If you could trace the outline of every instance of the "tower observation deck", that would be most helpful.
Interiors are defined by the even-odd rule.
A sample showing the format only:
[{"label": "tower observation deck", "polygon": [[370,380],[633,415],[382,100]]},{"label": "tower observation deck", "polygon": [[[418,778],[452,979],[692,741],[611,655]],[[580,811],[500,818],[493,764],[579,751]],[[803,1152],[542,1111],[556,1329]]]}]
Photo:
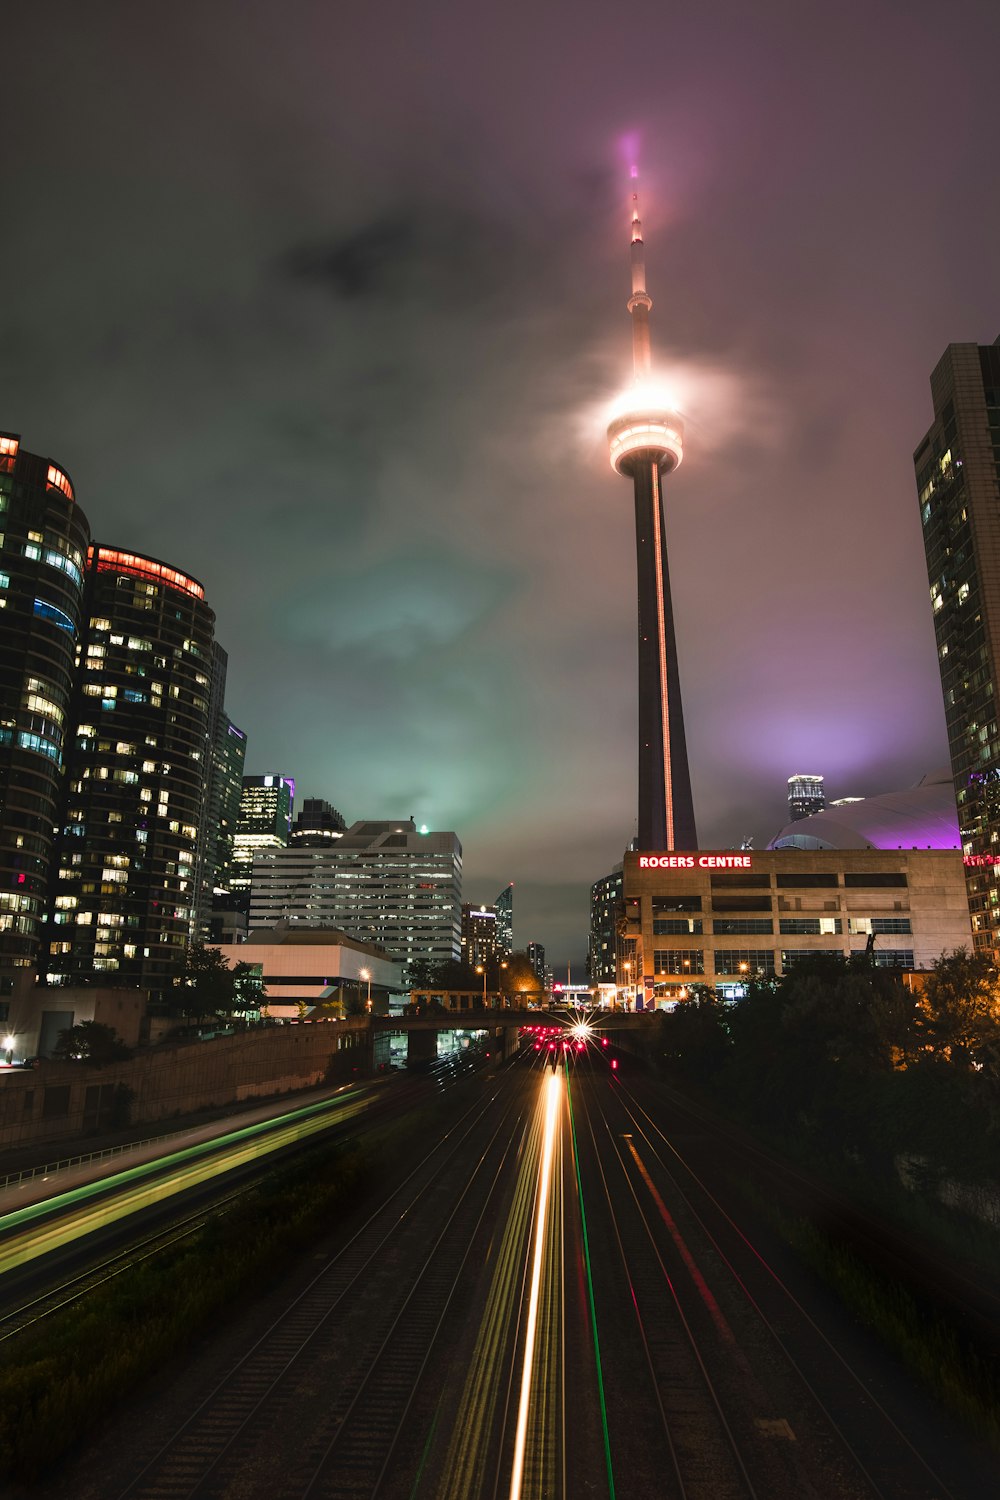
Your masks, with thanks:
[{"label": "tower observation deck", "polygon": [[631,292],[627,305],[632,319],[634,380],[608,430],[611,463],[615,471],[632,479],[635,503],[638,617],[638,848],[645,850],[694,849],[697,844],[684,726],[664,527],[662,480],[680,464],[683,454],[683,423],[651,381],[650,300],[645,284],[644,247],[637,195],[637,169],[632,167]]}]

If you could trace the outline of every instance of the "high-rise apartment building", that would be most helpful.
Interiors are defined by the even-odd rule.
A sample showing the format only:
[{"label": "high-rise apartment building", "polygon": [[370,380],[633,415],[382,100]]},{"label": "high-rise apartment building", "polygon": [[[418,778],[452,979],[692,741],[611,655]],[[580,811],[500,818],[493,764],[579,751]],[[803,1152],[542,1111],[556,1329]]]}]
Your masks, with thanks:
[{"label": "high-rise apartment building", "polygon": [[47,966],[49,984],[73,983],[100,974],[103,981],[161,989],[181,962],[195,924],[199,899],[198,868],[209,766],[214,617],[198,581],[157,559],[96,544],[89,550],[80,661],[71,709],[72,733],[68,736],[65,799],[58,844],[58,868],[52,890]]},{"label": "high-rise apartment building", "polygon": [[59,820],[76,653],[80,641],[86,553],[90,537],[87,518],[75,503],[73,486],[66,472],[51,460],[22,450],[18,436],[0,433],[0,993],[9,990],[12,972],[34,968],[39,955],[54,849],[54,831]]},{"label": "high-rise apartment building", "polygon": [[404,965],[423,958],[433,963],[459,958],[462,884],[462,848],[454,832],[419,833],[411,820],[379,821],[356,821],[338,841],[326,846],[301,844],[261,851],[254,861],[250,908],[250,928],[273,927],[280,921],[308,923],[320,927],[335,927],[364,942],[374,943]]},{"label": "high-rise apartment building", "polygon": [[788,778],[788,797],[789,821],[793,822],[823,811],[825,807],[824,776],[797,774]]},{"label": "high-rise apartment building", "polygon": [[616,983],[619,957],[619,936],[624,918],[623,887],[623,864],[619,863],[610,874],[595,882],[591,888],[590,921],[590,936],[588,958],[588,977],[592,983]]},{"label": "high-rise apartment building", "polygon": [[545,958],[545,946],[536,942],[529,942],[526,949],[527,958],[534,973],[543,985],[547,985],[547,970]]},{"label": "high-rise apartment building", "polygon": [[276,774],[243,776],[239,813],[232,855],[230,889],[232,894],[248,911],[254,858],[261,853],[286,847],[290,837],[295,788],[293,778]]},{"label": "high-rise apartment building", "polygon": [[1000,955],[1000,731],[998,727],[998,673],[1000,669],[1000,338],[992,345],[950,344],[930,377],[935,421],[913,454],[950,751],[975,948]]},{"label": "high-rise apartment building", "polygon": [[[637,195],[633,190],[631,220],[631,294],[627,303],[632,323],[634,381],[608,430],[612,468],[632,481],[635,509],[638,617],[638,848],[652,850],[696,848],[696,837],[666,548],[662,480],[680,464],[683,452],[683,423],[652,381],[649,315],[652,303],[645,286],[644,246]],[[633,189],[638,171],[632,167]]]}]

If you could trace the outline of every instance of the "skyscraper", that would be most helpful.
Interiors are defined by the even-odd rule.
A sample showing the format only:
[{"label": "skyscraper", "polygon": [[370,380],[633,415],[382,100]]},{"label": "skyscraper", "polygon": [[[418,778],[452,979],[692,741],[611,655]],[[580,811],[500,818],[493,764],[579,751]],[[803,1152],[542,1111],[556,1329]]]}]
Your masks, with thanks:
[{"label": "skyscraper", "polygon": [[105,982],[161,988],[180,964],[193,930],[198,902],[197,867],[208,774],[211,678],[214,619],[200,582],[155,559],[101,545],[89,550],[81,659],[72,707],[72,742],[68,743],[65,806],[59,841],[48,959],[49,984],[63,984],[91,978],[97,970]]},{"label": "skyscraper", "polygon": [[513,951],[514,941],[514,918],[513,914],[514,886],[511,881],[498,895],[493,905],[496,916],[496,939],[497,951],[501,959],[510,956]]},{"label": "skyscraper", "polygon": [[632,167],[631,292],[627,305],[632,319],[634,380],[608,430],[612,468],[632,480],[635,507],[638,601],[638,802],[637,847],[647,850],[696,848],[696,834],[682,708],[665,536],[661,480],[680,464],[683,451],[683,426],[679,416],[652,383],[649,314],[652,303],[645,286],[644,248],[636,187],[637,169]]},{"label": "skyscraper", "polygon": [[493,907],[463,903],[461,909],[461,959],[471,969],[480,964],[497,964],[504,955],[499,948],[497,926],[497,914]]},{"label": "skyscraper", "polygon": [[0,741],[0,993],[9,991],[12,971],[33,969],[39,953],[63,782],[70,705],[81,626],[86,552],[90,535],[86,517],[76,504],[69,475],[51,460],[24,451],[16,434],[0,434]]},{"label": "skyscraper", "polygon": [[242,903],[243,911],[248,911],[254,858],[263,851],[285,847],[289,844],[295,787],[293,778],[276,774],[243,776],[239,813],[231,862],[231,894]]},{"label": "skyscraper", "polygon": [[797,821],[823,811],[825,807],[824,777],[820,775],[797,774],[787,778],[788,795],[789,821]]},{"label": "skyscraper", "polygon": [[198,903],[196,935],[203,939],[211,933],[213,902],[216,896],[228,891],[235,832],[238,819],[246,750],[246,734],[231,721],[225,709],[225,691],[229,656],[217,642],[213,643],[205,804],[200,834],[198,864]]},{"label": "skyscraper", "polygon": [[950,344],[930,377],[935,422],[913,454],[951,758],[975,946],[979,950],[1000,954],[1000,731],[998,727],[998,673],[1000,669],[1000,338],[992,345]]}]

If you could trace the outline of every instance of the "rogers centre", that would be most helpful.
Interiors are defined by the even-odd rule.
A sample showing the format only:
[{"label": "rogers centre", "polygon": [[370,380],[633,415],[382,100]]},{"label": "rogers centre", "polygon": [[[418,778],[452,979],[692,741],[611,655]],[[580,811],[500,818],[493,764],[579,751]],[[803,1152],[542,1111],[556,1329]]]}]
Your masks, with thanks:
[{"label": "rogers centre", "polygon": [[824,955],[870,955],[876,965],[907,971],[930,967],[944,951],[973,946],[962,856],[960,850],[782,849],[754,851],[628,851],[624,858],[616,956],[616,984],[621,1001],[636,1006],[670,1005],[688,998],[695,985],[711,988],[723,999],[737,998],[751,979],[782,976],[795,962]]},{"label": "rogers centre", "polygon": [[654,868],[667,869],[690,868],[747,869],[752,868],[752,856],[747,854],[734,855],[716,854],[687,855],[683,854],[663,854],[661,855],[639,855],[638,863],[640,868]]}]

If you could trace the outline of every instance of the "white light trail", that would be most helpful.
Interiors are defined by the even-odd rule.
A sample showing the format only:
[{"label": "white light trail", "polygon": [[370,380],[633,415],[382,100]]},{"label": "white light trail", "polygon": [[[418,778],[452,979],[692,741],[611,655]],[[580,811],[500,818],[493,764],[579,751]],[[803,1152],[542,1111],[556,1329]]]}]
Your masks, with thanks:
[{"label": "white light trail", "polygon": [[524,1357],[509,1500],[520,1500],[521,1495],[535,1347],[538,1306],[545,1242],[545,1232],[558,1113],[562,1094],[562,1077],[553,1071],[546,1080],[545,1121],[540,1163],[540,1183],[536,1204],[533,1263],[525,1338]]}]

